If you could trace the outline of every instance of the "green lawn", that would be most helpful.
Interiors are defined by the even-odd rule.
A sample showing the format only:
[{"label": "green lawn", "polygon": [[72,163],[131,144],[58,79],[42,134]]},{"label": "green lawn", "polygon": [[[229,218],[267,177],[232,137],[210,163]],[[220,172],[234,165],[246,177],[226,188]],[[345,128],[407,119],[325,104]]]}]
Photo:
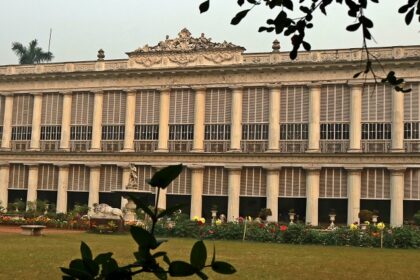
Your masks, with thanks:
[{"label": "green lawn", "polygon": [[[339,247],[305,246],[224,241],[216,241],[217,258],[228,261],[236,267],[239,272],[230,278],[210,273],[211,279],[338,279],[420,279],[420,250],[375,249],[363,248]],[[136,246],[129,235],[99,235],[83,233],[59,234],[51,234],[41,237],[31,237],[8,233],[1,233],[0,238],[0,279],[61,279],[59,267],[68,265],[70,259],[79,257],[79,246],[81,240],[87,242],[93,250],[94,255],[100,252],[113,251],[117,260],[121,263],[126,264],[133,259],[132,254]],[[189,252],[194,240],[190,239],[172,239],[161,247],[168,251],[172,260],[179,259],[189,260]],[[206,241],[208,249],[212,248],[212,241]]]}]

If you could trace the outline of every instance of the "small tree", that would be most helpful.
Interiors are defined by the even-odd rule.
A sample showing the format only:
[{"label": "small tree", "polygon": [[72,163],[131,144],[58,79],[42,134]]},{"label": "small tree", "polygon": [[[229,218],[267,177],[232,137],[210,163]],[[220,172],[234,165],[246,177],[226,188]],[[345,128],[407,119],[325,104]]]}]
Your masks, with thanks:
[{"label": "small tree", "polygon": [[[133,276],[142,273],[153,273],[158,279],[167,279],[167,275],[175,277],[183,277],[190,276],[195,274],[202,279],[208,279],[207,275],[202,271],[205,267],[211,267],[213,271],[223,274],[232,274],[236,272],[235,268],[231,264],[216,260],[214,247],[211,263],[206,266],[207,258],[207,250],[203,241],[197,241],[193,246],[190,256],[190,262],[180,261],[171,261],[166,252],[162,251],[154,252],[165,240],[156,240],[154,232],[158,219],[171,214],[180,208],[180,205],[175,206],[159,212],[157,206],[161,189],[165,189],[181,172],[183,167],[181,164],[167,167],[155,173],[148,183],[153,187],[157,188],[155,206],[152,210],[135,195],[128,195],[136,204],[138,209],[142,209],[152,219],[152,226],[150,232],[140,227],[131,226],[130,231],[131,235],[138,245],[138,251],[133,253],[136,259],[131,265],[120,266],[112,256],[112,252],[104,253],[97,255],[94,259],[90,249],[86,243],[82,242],[80,247],[82,259],[71,260],[68,268],[60,268],[64,274],[63,279],[132,279]],[[167,268],[165,268],[156,260],[161,257]]]},{"label": "small tree", "polygon": [[19,58],[19,64],[36,64],[44,62],[48,62],[52,60],[54,57],[52,53],[48,51],[49,52],[44,52],[41,47],[38,46],[38,41],[35,39],[30,42],[28,47],[23,46],[21,43],[17,42],[13,42],[12,45],[12,49]]}]

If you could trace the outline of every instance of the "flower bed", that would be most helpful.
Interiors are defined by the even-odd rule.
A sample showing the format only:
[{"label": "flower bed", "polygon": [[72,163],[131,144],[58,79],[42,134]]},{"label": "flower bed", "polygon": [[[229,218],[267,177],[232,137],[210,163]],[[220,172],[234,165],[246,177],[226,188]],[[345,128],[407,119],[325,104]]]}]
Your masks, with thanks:
[{"label": "flower bed", "polygon": [[[165,220],[159,221],[156,227],[156,233],[161,236],[168,237],[188,237],[206,239],[243,240],[243,239],[252,241],[297,244],[312,244],[342,246],[373,247],[381,247],[381,242],[383,247],[390,248],[420,248],[420,231],[418,227],[410,226],[395,228],[390,228],[381,223],[377,225],[369,225],[364,231],[355,225],[348,227],[338,227],[333,230],[328,230],[297,224],[288,225],[275,223],[264,223],[255,221],[249,222],[242,219],[237,222],[221,223],[215,223],[214,225],[204,224],[198,219],[192,221],[188,219],[177,219],[173,220]],[[245,224],[246,226],[245,238],[244,239]]]}]

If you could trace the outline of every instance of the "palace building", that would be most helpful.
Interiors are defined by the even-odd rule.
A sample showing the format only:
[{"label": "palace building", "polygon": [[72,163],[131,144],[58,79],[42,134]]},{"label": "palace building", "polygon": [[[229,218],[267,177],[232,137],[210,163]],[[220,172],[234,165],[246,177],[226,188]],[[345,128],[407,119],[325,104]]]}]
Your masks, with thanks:
[{"label": "palace building", "polygon": [[[66,212],[76,204],[106,203],[119,208],[122,202],[115,190],[123,190],[129,179],[131,162],[136,165],[139,181],[139,193],[149,204],[154,202],[154,190],[144,182],[158,169],[168,165],[182,163],[186,166],[181,174],[160,196],[159,207],[164,208],[179,203],[186,203],[184,211],[192,216],[209,216],[214,205],[231,220],[247,215],[256,216],[261,208],[270,208],[273,214],[269,219],[273,221],[286,220],[288,211],[293,208],[301,220],[314,225],[328,221],[330,208],[336,209],[338,223],[357,222],[360,209],[377,209],[382,220],[396,227],[411,219],[420,206],[420,46],[401,46],[370,49],[386,71],[393,70],[406,80],[405,87],[413,88],[410,93],[397,92],[389,85],[375,82],[372,78],[352,78],[362,67],[363,52],[359,49],[318,50],[300,53],[296,61],[291,61],[288,52],[281,52],[278,41],[274,42],[270,53],[247,53],[244,48],[225,42],[217,44],[204,36],[194,37],[184,28],[176,38],[163,40],[154,46],[146,46],[127,53],[128,59],[106,60],[101,50],[93,61],[0,66],[0,201],[4,207],[15,200],[34,201],[41,198],[55,204],[58,212]],[[376,71],[379,75],[387,75],[378,65]]]}]

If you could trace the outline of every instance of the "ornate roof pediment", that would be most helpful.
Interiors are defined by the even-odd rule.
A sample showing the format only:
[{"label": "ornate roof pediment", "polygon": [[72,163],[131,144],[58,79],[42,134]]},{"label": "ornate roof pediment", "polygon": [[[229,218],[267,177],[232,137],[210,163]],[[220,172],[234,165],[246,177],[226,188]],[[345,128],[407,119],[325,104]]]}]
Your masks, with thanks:
[{"label": "ornate roof pediment", "polygon": [[128,52],[130,68],[148,68],[152,67],[161,68],[181,66],[215,65],[222,64],[235,64],[242,63],[242,55],[244,48],[225,41],[221,43],[212,42],[210,38],[205,37],[203,32],[199,38],[192,37],[190,32],[185,28],[178,33],[178,38],[170,39],[168,35],[164,41],[160,41],[157,45],[153,46],[146,45],[137,49],[132,52]]}]

